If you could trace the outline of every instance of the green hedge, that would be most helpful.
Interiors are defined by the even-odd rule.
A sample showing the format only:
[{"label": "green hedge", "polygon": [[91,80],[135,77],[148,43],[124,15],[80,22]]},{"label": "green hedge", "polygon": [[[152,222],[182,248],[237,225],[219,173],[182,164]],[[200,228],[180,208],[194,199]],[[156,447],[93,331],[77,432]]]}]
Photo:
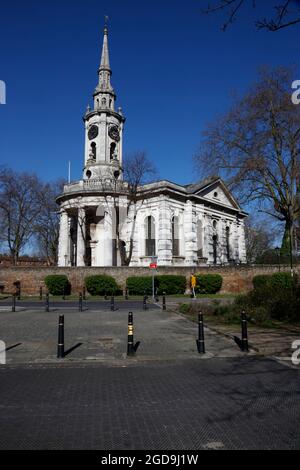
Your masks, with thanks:
[{"label": "green hedge", "polygon": [[[145,290],[149,296],[152,292],[152,277],[150,276],[143,276],[145,277],[139,276],[141,277],[131,277],[127,278],[126,283],[127,288],[129,293],[129,295],[144,295]],[[157,287],[157,283],[155,281],[155,288]]]},{"label": "green hedge", "polygon": [[258,289],[264,287],[265,287],[270,284],[271,280],[271,275],[257,275],[253,277],[252,281],[254,289]]},{"label": "green hedge", "polygon": [[66,275],[50,275],[46,277],[45,277],[44,281],[47,288],[50,294],[55,296],[62,295],[65,293],[65,295],[70,295],[71,291],[71,285]]},{"label": "green hedge", "polygon": [[89,276],[85,278],[84,282],[87,290],[92,296],[101,295],[113,295],[111,294],[117,295],[120,293],[120,289],[117,284],[114,278],[110,276],[104,275],[92,275],[94,276]]},{"label": "green hedge", "polygon": [[207,274],[203,275],[199,274],[196,274],[196,290],[195,288],[196,293],[203,294],[214,294],[220,291],[220,290],[222,286],[223,279],[221,275],[217,274]]},{"label": "green hedge", "polygon": [[164,291],[167,295],[180,294],[184,294],[186,289],[186,280],[185,276],[175,275],[158,275],[160,276],[156,276],[156,278],[158,289],[158,295],[162,295]]},{"label": "green hedge", "polygon": [[[253,290],[246,294],[238,296],[234,302],[239,309],[239,311],[245,310],[251,316],[258,311],[261,313],[265,312],[264,317],[268,316],[272,319],[282,321],[286,321],[299,322],[300,318],[299,311],[300,313],[300,288],[296,284],[293,289],[289,288],[282,288],[274,287],[271,282],[266,285]],[[255,319],[259,322],[257,318]]]},{"label": "green hedge", "polygon": [[[180,294],[184,294],[186,287],[186,280],[185,276],[173,275],[159,275],[155,277],[155,288],[160,296],[164,291],[167,295]],[[145,291],[147,295],[152,295],[152,276],[145,276],[143,277],[131,277],[127,278],[127,287],[129,294],[134,295],[143,295]]]},{"label": "green hedge", "polygon": [[270,287],[276,289],[290,289],[297,284],[297,277],[296,273],[292,279],[290,272],[278,272],[271,275],[258,275],[254,276],[252,281],[253,283],[254,289],[258,289]]},{"label": "green hedge", "polygon": [[297,284],[297,276],[298,275],[294,274],[293,278],[289,272],[276,272],[278,273],[274,273],[271,277],[271,283],[274,289],[279,288],[284,289],[290,289]]}]

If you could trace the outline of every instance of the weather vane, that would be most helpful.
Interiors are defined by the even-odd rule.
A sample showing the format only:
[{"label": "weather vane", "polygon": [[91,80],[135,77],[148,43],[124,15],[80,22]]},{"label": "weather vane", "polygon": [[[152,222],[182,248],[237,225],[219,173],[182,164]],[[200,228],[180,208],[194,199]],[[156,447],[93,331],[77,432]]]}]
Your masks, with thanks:
[{"label": "weather vane", "polygon": [[104,20],[105,18],[105,26],[107,26],[109,18],[109,16],[105,15]]}]

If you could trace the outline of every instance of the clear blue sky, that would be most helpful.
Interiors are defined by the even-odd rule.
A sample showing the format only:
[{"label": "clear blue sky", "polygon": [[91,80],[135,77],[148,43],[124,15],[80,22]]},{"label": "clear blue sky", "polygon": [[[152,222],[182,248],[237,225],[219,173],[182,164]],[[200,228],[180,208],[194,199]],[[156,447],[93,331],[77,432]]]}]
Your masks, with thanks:
[{"label": "clear blue sky", "polygon": [[296,64],[300,57],[300,27],[294,27],[275,33],[257,31],[253,21],[256,16],[264,16],[274,2],[265,0],[255,13],[246,9],[235,24],[225,34],[219,29],[224,19],[223,14],[207,16],[201,15],[201,7],[206,6],[208,0],[113,0],[109,1],[95,0],[15,0],[1,3],[0,34],[0,79],[7,83],[7,105],[0,107],[0,162],[17,170],[37,172],[44,180],[67,176],[67,161],[72,160],[72,179],[80,179],[83,162],[84,135],[82,117],[88,103],[92,103],[92,93],[97,83],[97,70],[100,59],[104,15],[110,15],[109,38],[110,56],[113,73],[112,82],[117,94],[117,106],[121,105],[127,118],[124,139],[124,151],[146,150],[157,166],[160,176],[183,184],[198,179],[193,170],[192,157],[197,150],[205,124],[229,108],[232,91],[242,92],[257,77],[257,68],[263,64],[279,65]]}]

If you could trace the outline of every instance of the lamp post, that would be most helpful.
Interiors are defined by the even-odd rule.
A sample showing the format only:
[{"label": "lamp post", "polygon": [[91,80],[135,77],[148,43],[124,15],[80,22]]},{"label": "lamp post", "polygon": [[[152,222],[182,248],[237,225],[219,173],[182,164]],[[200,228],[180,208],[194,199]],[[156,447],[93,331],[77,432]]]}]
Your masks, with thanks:
[{"label": "lamp post", "polygon": [[277,255],[278,267],[279,273],[281,269],[280,256],[280,249],[281,248],[277,247],[275,249]]}]

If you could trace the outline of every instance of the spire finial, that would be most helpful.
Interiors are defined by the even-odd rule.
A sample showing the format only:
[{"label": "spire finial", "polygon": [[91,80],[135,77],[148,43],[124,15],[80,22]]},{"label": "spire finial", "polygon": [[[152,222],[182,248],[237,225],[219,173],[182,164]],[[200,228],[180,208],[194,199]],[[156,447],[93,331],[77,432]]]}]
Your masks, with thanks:
[{"label": "spire finial", "polygon": [[109,16],[105,15],[104,18],[104,32],[107,32],[108,30],[108,26]]},{"label": "spire finial", "polygon": [[109,60],[108,43],[108,29],[107,24],[108,20],[108,16],[105,16],[105,21],[104,34],[103,43],[102,54],[101,58],[100,69],[103,69],[110,70]]}]

